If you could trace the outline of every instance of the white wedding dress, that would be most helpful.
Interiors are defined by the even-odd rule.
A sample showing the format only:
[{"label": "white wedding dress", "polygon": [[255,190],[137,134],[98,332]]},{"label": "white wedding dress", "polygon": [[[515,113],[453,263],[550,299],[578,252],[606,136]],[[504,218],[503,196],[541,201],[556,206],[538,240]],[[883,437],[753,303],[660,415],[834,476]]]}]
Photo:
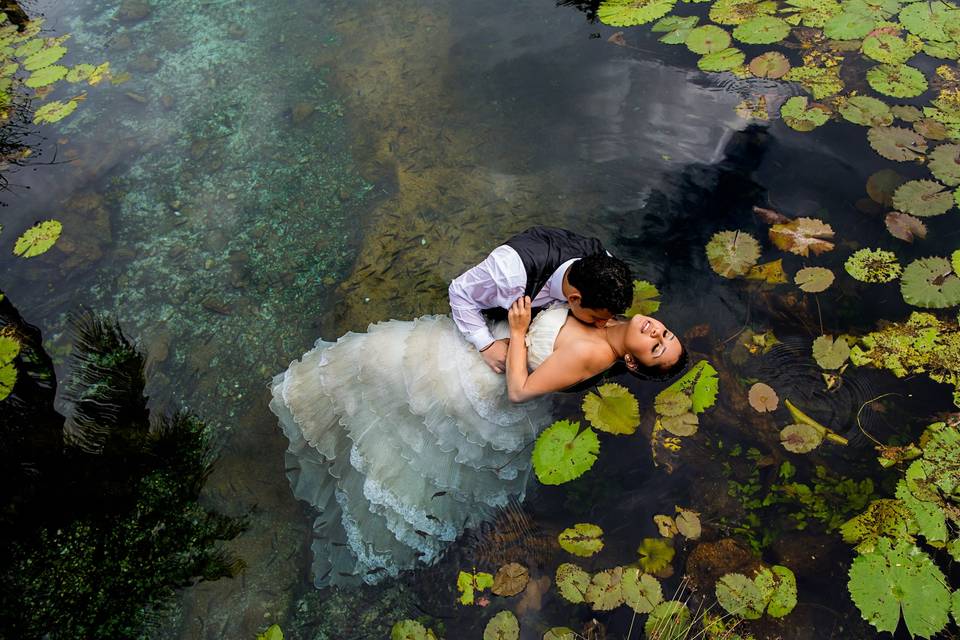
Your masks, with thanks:
[{"label": "white wedding dress", "polygon": [[[313,349],[273,379],[271,407],[288,439],[287,473],[295,496],[314,506],[313,578],[317,587],[375,582],[418,564],[434,564],[446,546],[467,528],[478,525],[512,497],[522,500],[530,471],[530,446],[540,430],[551,424],[550,402],[544,398],[517,405],[508,400],[504,376],[493,373],[472,346],[462,339],[449,316],[425,316],[412,321],[392,320],[371,325],[366,333],[347,333],[335,343],[319,340]],[[563,304],[537,314],[527,334],[528,365],[534,369],[548,357],[569,311]],[[491,327],[496,337],[507,337],[505,321]]]}]

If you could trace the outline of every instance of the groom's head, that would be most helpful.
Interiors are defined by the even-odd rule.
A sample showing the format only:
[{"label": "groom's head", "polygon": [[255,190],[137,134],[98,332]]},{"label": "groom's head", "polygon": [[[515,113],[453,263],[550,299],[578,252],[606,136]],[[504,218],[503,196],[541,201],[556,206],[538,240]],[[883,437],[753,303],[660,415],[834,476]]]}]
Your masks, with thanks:
[{"label": "groom's head", "polygon": [[575,261],[568,270],[566,276],[570,289],[566,292],[571,311],[575,317],[585,323],[603,327],[614,315],[623,313],[631,303],[633,290],[633,279],[629,268],[623,261],[605,254],[595,254]]}]

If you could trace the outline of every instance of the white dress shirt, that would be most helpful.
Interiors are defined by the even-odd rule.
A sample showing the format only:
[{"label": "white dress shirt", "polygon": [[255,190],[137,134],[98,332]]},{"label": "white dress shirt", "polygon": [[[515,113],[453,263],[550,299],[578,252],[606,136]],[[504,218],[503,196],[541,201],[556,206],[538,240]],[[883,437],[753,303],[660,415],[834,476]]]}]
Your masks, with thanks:
[{"label": "white dress shirt", "polygon": [[[452,317],[458,329],[467,341],[481,351],[495,340],[480,309],[499,307],[508,310],[514,301],[523,295],[527,282],[526,272],[520,257],[514,249],[506,244],[494,249],[487,258],[452,281],[448,290]],[[574,258],[563,263],[556,269],[532,302],[532,307],[544,307],[556,301],[566,301],[562,288],[563,278],[567,270],[578,258]]]}]

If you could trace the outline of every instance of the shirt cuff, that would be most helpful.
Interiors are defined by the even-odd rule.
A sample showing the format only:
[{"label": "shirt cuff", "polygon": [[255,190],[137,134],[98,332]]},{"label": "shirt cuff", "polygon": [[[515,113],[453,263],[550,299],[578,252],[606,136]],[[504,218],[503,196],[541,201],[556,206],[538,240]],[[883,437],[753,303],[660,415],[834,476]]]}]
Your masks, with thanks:
[{"label": "shirt cuff", "polygon": [[493,343],[495,339],[491,332],[487,328],[483,328],[465,336],[466,340],[475,347],[478,351],[483,349]]}]

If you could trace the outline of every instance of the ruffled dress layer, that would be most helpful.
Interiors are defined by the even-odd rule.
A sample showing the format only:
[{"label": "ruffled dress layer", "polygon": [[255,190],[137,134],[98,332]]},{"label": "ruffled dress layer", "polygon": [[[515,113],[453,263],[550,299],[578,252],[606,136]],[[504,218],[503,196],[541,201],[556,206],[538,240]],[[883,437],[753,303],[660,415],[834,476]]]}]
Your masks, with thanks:
[{"label": "ruffled dress layer", "polygon": [[[319,340],[313,349],[273,379],[271,408],[289,442],[286,457],[287,474],[295,496],[311,505],[317,512],[313,527],[313,576],[316,587],[373,583],[419,564],[434,564],[446,546],[468,527],[475,527],[514,497],[522,501],[530,471],[529,447],[540,430],[551,423],[550,403],[546,398],[515,405],[508,400],[504,376],[493,373],[472,346],[465,342],[448,316],[425,316],[412,321],[392,320],[371,325],[366,333],[348,333],[334,343]],[[533,369],[549,356],[569,310],[564,304],[537,314],[527,335],[528,362]],[[496,337],[507,337],[506,323],[491,327]]]}]

